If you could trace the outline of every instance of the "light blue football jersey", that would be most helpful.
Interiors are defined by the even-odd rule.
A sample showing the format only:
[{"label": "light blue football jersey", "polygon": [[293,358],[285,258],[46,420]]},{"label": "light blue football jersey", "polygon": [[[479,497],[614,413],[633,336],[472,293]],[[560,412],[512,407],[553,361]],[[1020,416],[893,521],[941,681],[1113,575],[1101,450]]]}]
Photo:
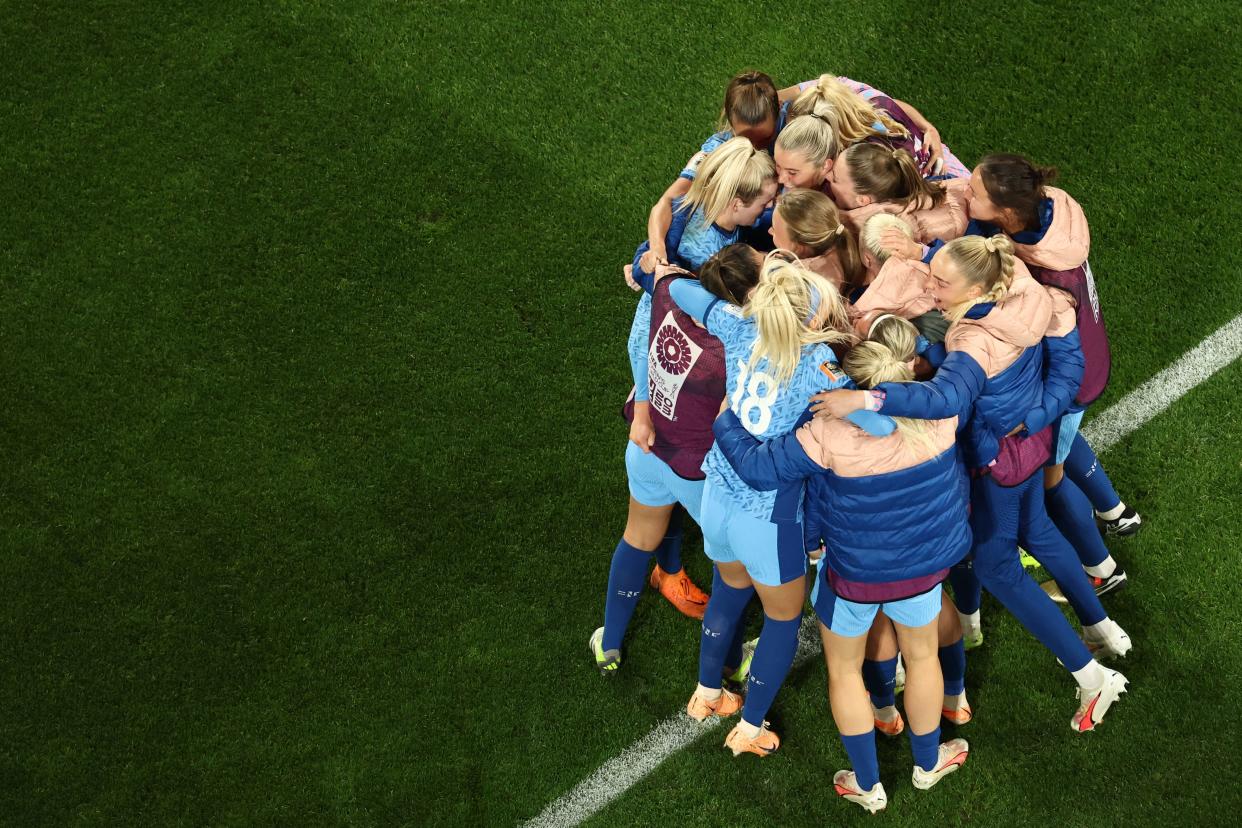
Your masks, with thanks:
[{"label": "light blue football jersey", "polygon": [[[707,312],[706,329],[721,340],[724,347],[727,367],[726,393],[729,406],[749,432],[760,440],[774,439],[790,432],[809,406],[810,397],[820,392],[845,386],[849,382],[828,345],[818,344],[804,347],[801,360],[788,384],[779,385],[770,372],[766,358],[750,369],[750,358],[757,336],[757,327],[752,319],[744,317],[740,308],[724,302],[718,302]],[[750,515],[765,520],[772,519],[778,491],[756,491],[742,481],[717,446],[713,444],[704,461],[702,468],[715,490],[725,494]]]},{"label": "light blue football jersey", "polygon": [[[695,272],[714,254],[740,238],[742,227],[727,232],[711,222],[704,221],[702,207],[687,215],[687,211],[676,211],[682,200],[678,199],[674,201],[674,219],[667,238],[669,245],[668,254],[671,262]],[[647,366],[651,310],[651,298],[645,290],[639,298],[627,343],[627,348],[638,401],[647,400]],[[637,269],[637,260],[646,247],[645,242],[636,253],[634,265]]]}]

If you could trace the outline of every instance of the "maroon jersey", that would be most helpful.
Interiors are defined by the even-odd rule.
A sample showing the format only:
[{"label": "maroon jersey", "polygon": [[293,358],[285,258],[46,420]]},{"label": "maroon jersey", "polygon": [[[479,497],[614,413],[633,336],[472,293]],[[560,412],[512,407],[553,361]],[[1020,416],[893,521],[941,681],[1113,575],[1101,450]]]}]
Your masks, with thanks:
[{"label": "maroon jersey", "polygon": [[[652,297],[652,314],[648,355],[648,388],[649,408],[656,436],[652,451],[680,476],[688,479],[699,480],[705,477],[701,468],[704,458],[714,441],[712,427],[725,395],[726,373],[723,345],[678,307],[669,294],[672,277],[658,281]],[[633,398],[625,406],[626,420],[633,421]]]},{"label": "maroon jersey", "polygon": [[1084,374],[1074,404],[1083,409],[1100,396],[1107,386],[1111,371],[1111,353],[1108,337],[1100,307],[1098,295],[1089,263],[1084,261],[1082,265],[1067,271],[1056,271],[1032,265],[1028,268],[1036,280],[1045,285],[1062,289],[1071,294],[1077,306],[1077,327],[1085,362]]},{"label": "maroon jersey", "polygon": [[875,96],[868,101],[874,108],[881,110],[895,121],[905,127],[911,133],[909,138],[872,136],[865,141],[887,146],[894,150],[905,149],[910,153],[919,167],[927,162],[928,153],[923,143],[924,139],[924,132],[917,127],[909,117],[892,99],[885,96]]}]

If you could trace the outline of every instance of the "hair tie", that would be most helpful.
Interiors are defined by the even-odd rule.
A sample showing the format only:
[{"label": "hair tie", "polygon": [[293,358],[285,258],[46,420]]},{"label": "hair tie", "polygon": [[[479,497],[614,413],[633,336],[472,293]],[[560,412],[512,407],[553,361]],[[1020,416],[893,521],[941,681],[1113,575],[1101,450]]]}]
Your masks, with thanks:
[{"label": "hair tie", "polygon": [[997,251],[996,242],[991,238],[989,237],[984,239],[984,249],[990,253],[994,253]]},{"label": "hair tie", "polygon": [[845,230],[843,223],[839,223],[836,228],[834,232],[836,234],[842,234]]},{"label": "hair tie", "polygon": [[882,313],[873,320],[869,326],[866,339],[870,340],[875,328],[879,323],[882,320],[886,318],[896,318],[894,314],[888,313]]}]

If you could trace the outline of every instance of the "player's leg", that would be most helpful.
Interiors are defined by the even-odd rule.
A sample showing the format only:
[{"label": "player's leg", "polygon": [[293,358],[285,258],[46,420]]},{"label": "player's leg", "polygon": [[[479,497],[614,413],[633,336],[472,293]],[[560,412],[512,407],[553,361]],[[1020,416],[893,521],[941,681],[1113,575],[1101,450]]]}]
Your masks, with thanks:
[{"label": "player's leg", "polygon": [[1034,488],[1039,492],[1039,477],[1034,477],[1014,489],[1001,487],[988,477],[972,480],[971,525],[974,536],[975,568],[983,585],[1004,604],[1023,626],[1051,651],[1071,674],[1079,686],[1079,708],[1072,719],[1071,726],[1078,731],[1092,730],[1124,690],[1127,681],[1121,674],[1103,667],[1094,659],[1084,643],[1075,633],[1057,607],[1022,569],[1016,551],[1016,535],[1021,513],[1021,501],[1024,490]]},{"label": "player's leg", "polygon": [[1128,536],[1138,531],[1141,525],[1141,516],[1122,501],[1094,451],[1080,432],[1075,437],[1065,461],[1066,474],[1082,491],[1090,501],[1097,517],[1103,522],[1105,532],[1111,536]]},{"label": "player's leg", "polygon": [[1076,613],[1082,626],[1087,645],[1103,657],[1124,656],[1132,646],[1129,637],[1117,623],[1109,618],[1087,576],[1083,571],[1075,552],[1053,524],[1044,509],[1044,502],[1038,491],[1028,486],[1021,491],[1020,540],[1052,575]]},{"label": "player's leg", "polygon": [[797,650],[798,636],[805,598],[804,577],[807,566],[801,524],[791,522],[771,523],[742,515],[737,519],[731,538],[735,545],[745,549],[744,561],[764,610],[764,622],[753,656],[741,720],[727,738],[725,744],[737,755],[745,751],[765,756],[777,750],[780,741],[776,734],[767,729],[765,717],[788,673]]},{"label": "player's leg", "polygon": [[982,586],[975,572],[973,555],[969,555],[950,569],[948,579],[953,592],[953,601],[959,616],[959,622],[963,630],[964,644],[967,649],[972,649],[981,645],[983,641],[983,632],[981,626],[981,609]]},{"label": "player's leg", "polygon": [[954,739],[942,745],[940,741],[940,724],[944,683],[938,652],[939,633],[938,621],[942,608],[941,587],[937,586],[926,593],[899,601],[885,603],[884,610],[893,620],[906,668],[905,708],[914,760],[913,783],[920,789],[928,789],[964,763],[969,749],[964,739]]},{"label": "player's leg", "polygon": [[827,666],[830,708],[844,748],[853,769],[838,771],[834,776],[834,789],[838,795],[872,812],[883,809],[887,802],[886,794],[880,781],[876,748],[873,709],[862,674],[868,632],[879,607],[848,602],[835,595],[822,580],[817,584],[815,607]]},{"label": "player's leg", "polygon": [[662,469],[665,487],[678,498],[678,503],[670,520],[669,529],[656,552],[657,563],[651,574],[650,583],[675,607],[686,616],[702,620],[709,597],[691,579],[682,564],[681,553],[684,515],[688,513],[695,521],[699,523],[704,480],[685,480],[665,464]]},{"label": "player's leg", "polygon": [[716,493],[710,483],[704,487],[700,525],[703,531],[705,553],[714,563],[713,589],[706,609],[701,631],[698,685],[687,705],[688,714],[699,720],[712,716],[731,716],[741,708],[742,700],[740,696],[724,688],[722,678],[723,669],[746,606],[754,594],[754,588],[744,565],[740,563],[730,538],[730,524],[740,517],[736,504],[722,494]]},{"label": "player's leg", "polygon": [[646,506],[631,497],[625,533],[615,549],[611,560],[605,605],[604,626],[596,630],[589,643],[597,668],[606,675],[614,674],[621,664],[621,645],[645,583],[653,552],[664,532],[664,525],[672,510],[671,506]]},{"label": "player's leg", "polygon": [[[723,687],[724,666],[742,620],[743,613],[755,590],[744,566],[736,561],[717,561],[714,570],[712,596],[708,604],[701,630],[698,684],[687,705],[687,714],[701,721],[710,716],[728,717],[741,710],[742,697]],[[719,544],[713,544],[713,554],[723,556],[724,552]]]},{"label": "player's leg", "polygon": [[[1126,574],[1111,556],[1097,528],[1091,504],[1073,480],[1064,475],[1064,464],[1078,435],[1082,412],[1066,413],[1059,418],[1055,426],[1054,464],[1046,468],[1044,474],[1045,502],[1048,515],[1061,533],[1074,548],[1098,595],[1102,595],[1122,588],[1126,582]],[[1053,582],[1042,586],[1056,600],[1065,601]]]},{"label": "player's leg", "polygon": [[865,655],[861,671],[874,711],[875,728],[889,737],[898,735],[904,730],[904,721],[896,707],[895,691],[898,650],[896,633],[890,620],[883,612],[877,612],[867,636]]},{"label": "player's leg", "polygon": [[947,593],[942,590],[942,606],[937,620],[938,642],[938,657],[943,678],[942,716],[952,724],[962,725],[970,722],[973,713],[966,696],[964,685],[966,662],[963,632],[957,610]]}]

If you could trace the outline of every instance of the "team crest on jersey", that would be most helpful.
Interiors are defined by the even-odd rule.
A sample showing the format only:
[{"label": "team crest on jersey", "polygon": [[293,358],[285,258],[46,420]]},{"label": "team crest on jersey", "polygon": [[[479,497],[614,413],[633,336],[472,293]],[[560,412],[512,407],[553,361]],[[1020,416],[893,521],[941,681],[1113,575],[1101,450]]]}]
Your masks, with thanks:
[{"label": "team crest on jersey", "polygon": [[649,402],[667,419],[673,419],[677,399],[690,371],[703,352],[680,328],[670,310],[660,324],[648,354]]},{"label": "team crest on jersey", "polygon": [[835,364],[831,362],[823,362],[820,367],[820,371],[827,376],[829,380],[835,383],[840,381],[843,377],[834,370],[836,368]]},{"label": "team crest on jersey", "polygon": [[1083,265],[1086,284],[1093,314],[1094,319],[1097,323],[1100,318],[1099,299],[1092,271],[1089,262],[1084,261]]}]

